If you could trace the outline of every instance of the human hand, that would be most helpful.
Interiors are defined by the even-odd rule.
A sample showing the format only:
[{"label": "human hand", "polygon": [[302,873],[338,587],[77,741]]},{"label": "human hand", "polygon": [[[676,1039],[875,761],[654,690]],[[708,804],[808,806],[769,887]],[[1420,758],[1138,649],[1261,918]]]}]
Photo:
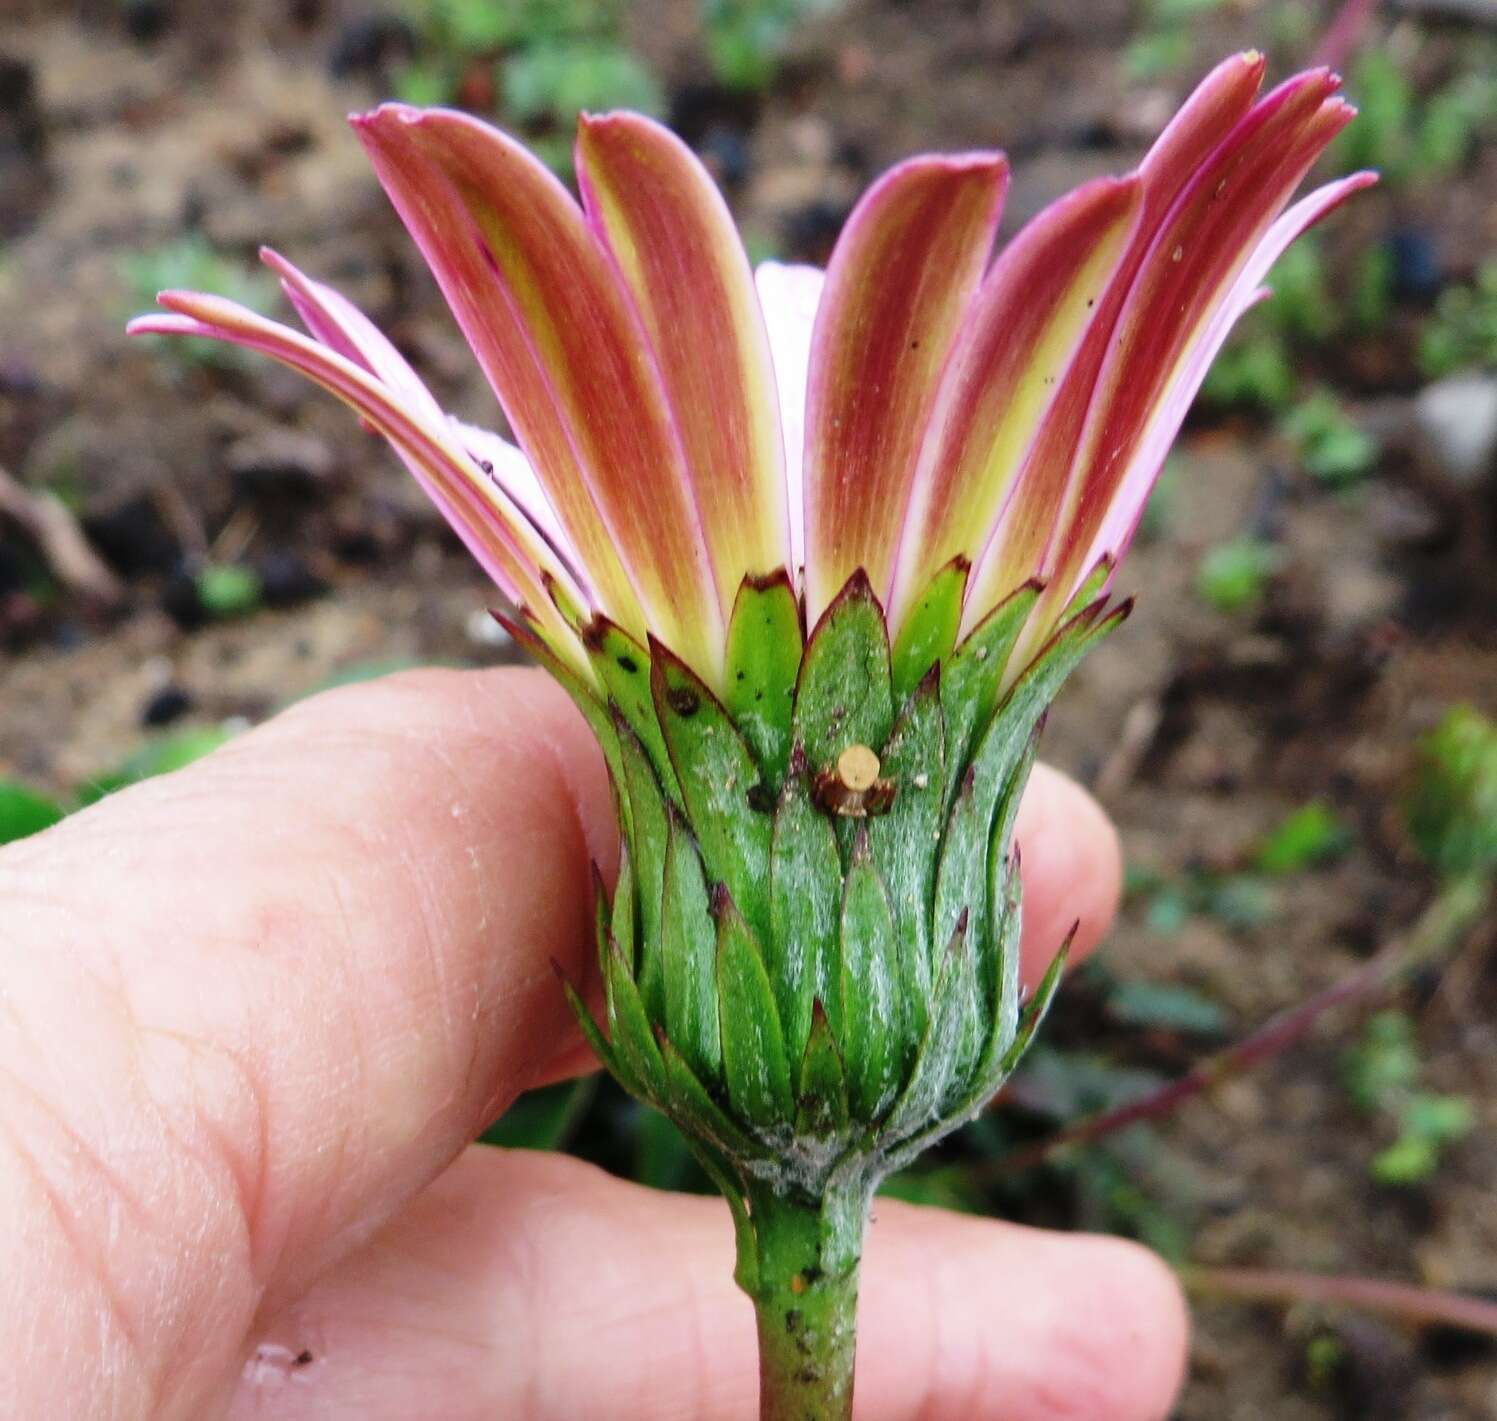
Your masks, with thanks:
[{"label": "human hand", "polygon": [[[0,1413],[10,1421],[201,1421],[211,1417],[381,1421],[750,1420],[757,1390],[751,1304],[731,1285],[732,1231],[722,1202],[652,1193],[571,1159],[468,1145],[521,1090],[592,1066],[549,967],[553,957],[577,980],[591,969],[589,859],[611,871],[618,849],[602,760],[565,697],[537,672],[415,672],[313,698],[185,771],[132,788],[0,854],[0,1330]],[[1152,1255],[1118,1239],[1060,1235],[880,1201],[865,1260],[857,1409],[861,1420],[1147,1421],[1167,1415],[1182,1370],[1186,1324],[1176,1284]],[[1093,948],[1117,905],[1117,843],[1099,808],[1067,779],[1040,767],[1021,811],[1028,981],[1079,916],[1078,952]]]}]

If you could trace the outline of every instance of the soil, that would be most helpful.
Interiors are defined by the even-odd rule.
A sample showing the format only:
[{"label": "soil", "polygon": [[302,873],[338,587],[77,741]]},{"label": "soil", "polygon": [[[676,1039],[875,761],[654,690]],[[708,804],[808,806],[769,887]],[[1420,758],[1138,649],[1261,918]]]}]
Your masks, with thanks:
[{"label": "soil", "polygon": [[[451,409],[491,421],[490,397],[340,116],[386,95],[368,7],[338,0],[60,6],[11,0],[0,16],[0,457],[24,488],[57,492],[120,583],[116,597],[68,590],[17,528],[0,524],[0,771],[64,795],[137,749],[155,726],[253,720],[337,677],[416,660],[483,664],[510,657],[483,614],[486,585],[386,453],[327,400],[267,365],[187,363],[120,334],[135,301],[121,258],[197,232],[247,271],[261,240],[344,289],[399,340]],[[1453,479],[1415,432],[1411,329],[1429,298],[1411,297],[1387,331],[1315,355],[1358,419],[1386,435],[1375,477],[1345,493],[1315,483],[1264,421],[1198,411],[1183,439],[1165,529],[1136,547],[1123,580],[1139,611],[1084,667],[1052,716],[1045,753],[1097,789],[1118,823],[1130,863],[1168,878],[1241,867],[1261,834],[1306,801],[1322,797],[1356,831],[1353,849],[1331,865],[1276,881],[1267,917],[1244,927],[1201,913],[1164,933],[1141,897],[1127,906],[1107,957],[1116,978],[1183,985],[1221,1007],[1227,1039],[1341,976],[1410,924],[1434,888],[1400,831],[1396,806],[1414,741],[1455,701],[1497,708],[1497,481]],[[1239,0],[1200,23],[1190,64],[1147,83],[1128,79],[1121,57],[1141,18],[1124,0],[1007,4],[857,0],[804,25],[773,88],[749,102],[705,87],[690,0],[653,0],[630,10],[629,33],[666,83],[686,136],[731,160],[731,197],[747,233],[790,257],[823,258],[849,205],[873,174],[915,150],[1001,144],[1015,161],[1006,230],[1085,177],[1129,167],[1205,63],[1237,46],[1266,45],[1270,4]],[[1282,1058],[1186,1107],[1156,1129],[1142,1180],[1199,1260],[1351,1273],[1497,1293],[1497,993],[1490,922],[1468,941],[1454,967],[1408,994],[1428,1087],[1468,1097],[1477,1123],[1422,1186],[1393,1190],[1371,1183],[1368,1163],[1388,1135],[1349,1103],[1338,1065],[1354,1021],[1342,1017]],[[1497,1416],[1497,1360],[1489,1347],[1342,1314],[1213,1303],[1198,1307],[1192,1377],[1177,1415],[1187,1420]],[[1456,278],[1497,246],[1497,152],[1488,146],[1453,180],[1368,194],[1327,229],[1333,271],[1385,234],[1414,232]],[[1211,1042],[1098,1020],[1084,987],[1048,1035],[1063,1050],[1173,1075]],[[1198,557],[1216,542],[1251,532],[1272,537],[1285,558],[1263,604],[1246,614],[1212,610],[1193,589]],[[209,561],[256,568],[272,605],[238,620],[213,620],[193,594],[193,572]],[[1419,62],[1435,75],[1457,63],[1467,30],[1422,27]],[[1058,1203],[1018,1205],[1048,1222],[1090,1222],[1064,1191]],[[1336,1343],[1330,1383],[1310,1362],[1324,1336]],[[1308,55],[1273,51],[1277,74]]]}]

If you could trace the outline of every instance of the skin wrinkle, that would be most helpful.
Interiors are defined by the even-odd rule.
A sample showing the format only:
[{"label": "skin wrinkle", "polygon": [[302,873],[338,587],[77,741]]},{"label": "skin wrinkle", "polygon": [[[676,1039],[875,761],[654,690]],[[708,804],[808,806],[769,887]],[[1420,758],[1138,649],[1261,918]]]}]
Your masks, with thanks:
[{"label": "skin wrinkle", "polygon": [[[99,1321],[114,1330],[132,1366],[117,1368],[121,1376],[131,1372],[143,1376],[148,1375],[140,1338],[119,1295],[106,1263],[97,1256],[97,1247],[89,1247],[80,1236],[77,1211],[52,1182],[47,1172],[12,1122],[0,1114],[0,1131],[9,1142],[11,1154],[32,1182],[56,1226],[56,1236],[89,1278],[96,1284],[104,1311]],[[39,1101],[50,1117],[52,1108]]]}]

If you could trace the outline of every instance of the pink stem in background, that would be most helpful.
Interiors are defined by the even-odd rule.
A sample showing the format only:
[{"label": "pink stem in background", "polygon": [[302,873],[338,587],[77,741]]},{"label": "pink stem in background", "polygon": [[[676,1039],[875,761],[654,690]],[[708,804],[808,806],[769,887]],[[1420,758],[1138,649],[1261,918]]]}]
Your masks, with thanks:
[{"label": "pink stem in background", "polygon": [[1322,1275],[1288,1270],[1191,1265],[1181,1269],[1181,1278],[1188,1290],[1205,1296],[1287,1304],[1314,1303],[1342,1304],[1370,1311],[1384,1313],[1418,1325],[1444,1325],[1497,1336],[1497,1303],[1466,1295],[1407,1284],[1346,1275]]},{"label": "pink stem in background", "polygon": [[1322,65],[1342,71],[1348,59],[1362,47],[1367,26],[1376,8],[1376,0],[1344,0],[1322,38],[1312,60],[1313,65]]},{"label": "pink stem in background", "polygon": [[1045,1161],[1063,1149],[1088,1145],[1137,1123],[1165,1116],[1182,1102],[1269,1059],[1299,1041],[1334,1007],[1371,998],[1457,945],[1484,910],[1491,897],[1491,884],[1482,877],[1455,878],[1445,885],[1405,938],[1385,946],[1361,967],[1302,1002],[1275,1015],[1243,1039],[1206,1058],[1181,1077],[1138,1099],[1072,1122],[1049,1137],[997,1159],[981,1171],[985,1178],[1008,1177]]}]

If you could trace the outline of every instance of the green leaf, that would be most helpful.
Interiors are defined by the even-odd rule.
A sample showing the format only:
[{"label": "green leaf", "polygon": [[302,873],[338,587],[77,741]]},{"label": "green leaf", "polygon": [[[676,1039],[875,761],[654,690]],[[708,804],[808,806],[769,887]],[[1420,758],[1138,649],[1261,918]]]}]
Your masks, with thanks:
[{"label": "green leaf", "polygon": [[[965,916],[959,920],[948,941],[940,963],[932,995],[930,1016],[906,1085],[887,1119],[884,1132],[892,1140],[906,1142],[925,1131],[936,1119],[940,1102],[947,1091],[962,1045],[963,1026],[970,1009],[971,975],[967,942],[968,922]],[[905,1158],[903,1149],[896,1157]]]},{"label": "green leaf", "polygon": [[1261,872],[1278,875],[1295,873],[1339,856],[1350,847],[1352,836],[1348,828],[1322,800],[1314,800],[1294,811],[1279,823],[1260,843],[1254,856],[1255,867]]},{"label": "green leaf", "polygon": [[607,618],[598,615],[582,629],[582,635],[593,666],[608,695],[646,751],[665,794],[679,806],[684,804],[656,713],[651,688],[651,658],[645,648]]},{"label": "green leaf", "polygon": [[762,936],[769,931],[768,886],[773,803],[751,752],[721,704],[689,668],[658,642],[652,642],[652,688],[656,709],[704,863],[713,880],[725,884],[750,925]]},{"label": "green leaf", "polygon": [[614,1059],[610,1067],[631,1092],[643,1099],[661,1101],[665,1098],[667,1082],[664,1063],[639,988],[615,942],[607,958],[605,978],[608,1020]]},{"label": "green leaf", "polygon": [[665,1069],[668,1092],[665,1099],[668,1110],[688,1135],[703,1139],[732,1158],[743,1160],[763,1157],[766,1151],[748,1136],[717,1104],[668,1037],[662,1032],[658,1038]]},{"label": "green leaf", "polygon": [[862,570],[854,574],[828,607],[811,636],[802,661],[794,708],[794,733],[814,773],[831,768],[843,750],[856,743],[876,748],[887,740],[893,718],[890,654],[884,615]]},{"label": "green leaf", "polygon": [[1117,1021],[1131,1026],[1163,1028],[1173,1031],[1209,1036],[1220,1035],[1227,1023],[1226,1013],[1219,1004],[1191,989],[1174,984],[1142,981],[1124,981],[1114,988],[1107,1001],[1107,1015]]},{"label": "green leaf", "polygon": [[819,1000],[836,1021],[841,1022],[839,923],[843,873],[837,840],[829,820],[813,803],[804,774],[793,770],[785,784],[775,818],[770,861],[770,933],[767,940],[767,961],[790,1057],[797,1060],[805,1050],[811,1029],[813,1001]]},{"label": "green leaf", "polygon": [[599,745],[609,769],[622,829],[626,838],[632,833],[622,760],[613,717],[601,696],[535,632],[526,621],[497,611],[492,614],[520,647],[566,691],[583,716]]},{"label": "green leaf", "polygon": [[1018,1063],[1038,1032],[1052,1004],[1064,972],[1075,933],[1074,928],[1052,959],[1034,994],[1023,1009],[1016,1037],[1002,1060],[1000,1079],[1007,1077]]},{"label": "green leaf", "polygon": [[874,863],[887,888],[894,915],[896,936],[911,994],[917,1033],[925,1028],[926,1000],[933,973],[929,932],[935,875],[936,847],[940,834],[946,772],[944,758],[945,728],[941,704],[939,671],[933,668],[906,703],[881,754],[882,774],[897,786],[894,801],[887,813],[865,821]]},{"label": "green leaf", "polygon": [[725,680],[725,707],[756,756],[771,790],[777,792],[787,773],[792,741],[792,717],[796,683],[803,647],[799,604],[787,574],[782,571],[769,580],[745,579],[738,592],[729,626]]},{"label": "green leaf", "polygon": [[608,1040],[603,1036],[590,1011],[566,976],[557,967],[557,972],[566,999],[578,1023],[579,1027],[601,1064],[618,1078],[631,1091],[635,1090],[633,1073],[619,1059]]},{"label": "green leaf", "polygon": [[965,765],[979,726],[986,724],[998,700],[1004,672],[1014,646],[1043,588],[1033,581],[1018,588],[988,614],[965,639],[942,669],[940,692],[946,727],[947,803],[955,796],[957,778]]},{"label": "green leaf", "polygon": [[610,931],[631,971],[635,970],[638,926],[638,913],[633,866],[627,841],[621,845],[619,870],[610,914]]},{"label": "green leaf", "polygon": [[243,615],[256,609],[260,604],[263,594],[261,579],[253,569],[236,565],[209,565],[200,569],[194,581],[198,603],[211,618],[227,619]]},{"label": "green leaf", "polygon": [[717,997],[715,933],[701,861],[687,829],[672,812],[663,880],[662,939],[666,1031],[695,1073],[705,1081],[716,1081],[723,1061]]},{"label": "green leaf", "polygon": [[481,1138],[483,1143],[501,1147],[556,1152],[564,1149],[575,1133],[596,1093],[598,1076],[593,1075],[574,1081],[564,1082],[525,1093],[514,1101],[502,1117],[485,1131]]},{"label": "green leaf", "polygon": [[1446,875],[1487,874],[1497,867],[1497,723],[1472,705],[1457,705],[1447,712],[1437,727],[1419,741],[1413,782],[1404,806],[1407,830],[1421,856]]},{"label": "green leaf", "polygon": [[736,1113],[754,1123],[766,1126],[790,1120],[793,1106],[788,1060],[778,1012],[765,965],[751,930],[729,897],[719,909],[717,962],[718,991],[724,1079]]},{"label": "green leaf", "polygon": [[1243,537],[1218,544],[1207,551],[1198,566],[1196,584],[1199,595],[1215,609],[1229,613],[1245,611],[1261,601],[1270,580],[1283,564],[1283,553],[1277,546],[1257,538]]},{"label": "green leaf", "polygon": [[972,1105],[980,1104],[1003,1083],[1001,1064],[1012,1045],[1018,1029],[1021,987],[1022,885],[1017,847],[1010,851],[1005,836],[996,833],[990,838],[988,896],[988,952],[992,963],[986,974],[990,983],[990,1027],[981,1063],[974,1074],[977,1085]]},{"label": "green leaf", "polygon": [[47,828],[64,818],[66,812],[61,804],[16,781],[0,779],[0,844],[14,842]]},{"label": "green leaf", "polygon": [[895,704],[900,706],[934,666],[946,660],[954,648],[960,625],[963,600],[971,564],[960,555],[938,571],[908,615],[896,639],[892,657],[892,675]]},{"label": "green leaf", "polygon": [[810,1033],[798,1074],[799,1090],[797,1104],[796,1129],[798,1134],[826,1138],[846,1129],[849,1119],[848,1100],[844,1067],[826,1014],[819,1000],[814,1005]]},{"label": "green leaf", "polygon": [[889,898],[871,860],[865,836],[860,836],[847,871],[841,917],[841,961],[843,1020],[840,1035],[851,1108],[856,1118],[867,1123],[877,1118],[890,1101],[906,1070],[918,1037],[910,1031],[908,1006],[916,994],[901,968]]},{"label": "green leaf", "polygon": [[601,978],[606,972],[606,957],[608,948],[612,915],[605,885],[595,862],[591,870],[591,883],[593,899],[595,945]]},{"label": "green leaf", "polygon": [[624,788],[632,824],[628,842],[639,915],[637,954],[632,964],[647,1011],[654,1020],[663,1019],[665,1007],[663,966],[661,958],[661,934],[665,863],[669,833],[665,806],[653,771],[643,749],[620,713],[616,712],[615,732],[620,751]]}]

